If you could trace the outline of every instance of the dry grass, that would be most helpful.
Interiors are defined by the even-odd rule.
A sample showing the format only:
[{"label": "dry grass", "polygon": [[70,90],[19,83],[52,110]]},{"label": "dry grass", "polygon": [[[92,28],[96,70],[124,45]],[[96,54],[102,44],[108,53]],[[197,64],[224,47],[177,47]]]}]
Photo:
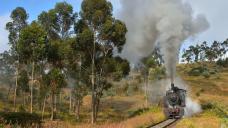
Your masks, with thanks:
[{"label": "dry grass", "polygon": [[92,97],[88,96],[85,97],[83,106],[82,115],[86,116],[86,117],[82,122],[72,123],[74,122],[60,121],[47,121],[44,123],[44,127],[47,128],[100,128],[135,128],[149,125],[155,123],[159,122],[165,118],[162,111],[160,107],[154,107],[149,110],[141,115],[130,118],[128,117],[130,111],[134,111],[144,107],[144,97],[141,95],[136,95],[134,96],[121,96],[107,97],[103,99],[102,100],[101,107],[101,111],[99,114],[98,120],[96,124],[97,125],[91,125],[90,122],[90,108],[91,98]]},{"label": "dry grass", "polygon": [[[181,73],[180,77],[181,76],[183,80],[185,80],[191,89],[192,92],[191,95],[194,99],[199,100],[201,103],[208,102],[208,101],[217,103],[221,104],[225,106],[228,106],[228,85],[227,87],[228,79],[228,70],[223,68],[219,74],[213,75],[209,78],[205,78],[201,76],[189,76],[182,72]],[[197,96],[196,94],[197,92],[200,93],[200,96]]]},{"label": "dry grass", "polygon": [[[61,121],[55,122],[46,122],[47,127],[58,128],[135,128],[147,126],[154,123],[161,121],[165,118],[162,111],[150,111],[136,117],[128,118],[129,111],[144,107],[144,97],[139,95],[137,96],[133,96],[127,97],[121,96],[107,97],[102,100],[101,112],[99,114],[99,119],[97,125],[91,125],[89,120],[85,120],[80,123],[60,122]],[[191,95],[193,99],[199,101],[200,104],[208,103],[212,102],[220,105],[224,110],[227,114],[228,98],[228,85],[227,87],[228,79],[228,69],[224,69],[218,74],[214,75],[209,78],[205,78],[202,76],[188,76],[185,71],[189,68],[183,67],[186,68],[179,73],[189,86],[191,89]],[[227,118],[222,118],[218,116],[214,110],[206,110],[201,113],[192,117],[185,118],[176,124],[176,128],[224,128],[228,127],[227,122]],[[91,99],[88,95],[84,100],[83,109],[83,114],[87,113],[86,119],[89,119],[90,105]],[[200,96],[195,94],[200,93]]]},{"label": "dry grass", "polygon": [[221,124],[220,126],[220,120],[218,118],[214,117],[193,117],[191,118],[186,118],[180,121],[176,126],[176,128],[220,128]]},{"label": "dry grass", "polygon": [[[211,76],[210,78],[205,78],[202,76],[191,76],[187,75],[187,71],[189,70],[189,67],[185,65],[178,66],[180,67],[178,68],[183,70],[179,70],[179,74],[186,82],[189,86],[191,90],[191,97],[192,97],[196,100],[198,100],[200,104],[210,103],[214,103],[218,105],[226,114],[227,116],[228,112],[228,82],[228,69],[220,69],[220,72]],[[227,121],[228,123],[228,116],[224,117],[221,117],[217,114],[216,113],[214,109],[209,109],[211,110],[206,110],[199,114],[193,117],[186,118],[182,120],[178,123],[176,127],[179,128],[227,128],[228,126]],[[210,68],[214,68],[212,65]]]},{"label": "dry grass", "polygon": [[112,123],[108,122],[105,122],[100,124],[92,125],[88,123],[78,124],[73,124],[65,122],[58,122],[60,121],[52,122],[46,122],[45,125],[46,128],[50,127],[53,128],[134,128],[146,126],[156,123],[164,119],[165,118],[162,112],[160,111],[156,112],[148,112],[139,116],[134,117],[126,120],[124,121]]}]

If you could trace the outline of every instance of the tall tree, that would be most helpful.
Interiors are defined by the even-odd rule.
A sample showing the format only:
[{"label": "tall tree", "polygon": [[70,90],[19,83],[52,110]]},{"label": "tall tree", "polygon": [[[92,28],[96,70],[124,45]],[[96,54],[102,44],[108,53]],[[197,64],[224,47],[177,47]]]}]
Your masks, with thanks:
[{"label": "tall tree", "polygon": [[144,81],[144,90],[145,100],[146,98],[145,103],[146,107],[148,107],[148,85],[150,73],[149,70],[153,68],[155,69],[157,67],[161,66],[162,62],[163,62],[162,57],[160,54],[159,48],[155,48],[152,54],[148,57],[142,59],[141,61],[143,65],[142,64],[141,73],[142,74]]},{"label": "tall tree", "polygon": [[186,63],[190,63],[192,59],[193,54],[192,53],[189,49],[185,50],[183,52],[182,58],[185,59],[183,60],[188,62]]},{"label": "tall tree", "polygon": [[224,58],[228,57],[226,56],[228,49],[228,39],[226,39],[226,40],[222,42],[221,47],[222,45],[222,53],[225,57]]},{"label": "tall tree", "polygon": [[50,86],[51,96],[51,118],[49,119],[53,120],[56,116],[56,99],[57,101],[56,97],[59,92],[61,88],[65,87],[67,85],[65,80],[65,76],[59,68],[54,68],[49,71],[49,72],[45,77],[45,81],[46,81],[45,83]]},{"label": "tall tree", "polygon": [[125,40],[125,35],[127,31],[125,24],[119,20],[115,19],[112,15],[112,7],[111,3],[105,0],[85,0],[82,2],[80,15],[81,19],[77,22],[76,27],[76,32],[78,43],[82,48],[82,49],[88,53],[86,57],[93,63],[88,63],[87,67],[91,67],[91,76],[92,104],[91,109],[92,107],[91,121],[93,124],[96,120],[96,116],[97,116],[96,112],[98,111],[99,98],[102,93],[98,94],[96,91],[104,92],[102,91],[110,84],[106,80],[105,74],[107,77],[112,72],[104,71],[104,65],[108,63],[108,59],[109,60],[113,59],[113,51],[115,50],[119,52],[121,51],[126,39]]},{"label": "tall tree", "polygon": [[[61,73],[63,72],[63,69],[65,65],[66,59],[66,54],[71,51],[69,51],[68,42],[67,40],[70,38],[73,33],[72,29],[74,24],[77,17],[77,13],[75,13],[74,14],[72,5],[69,4],[65,2],[59,2],[61,3],[56,3],[55,7],[46,12],[44,10],[38,17],[38,21],[46,31],[48,35],[49,42],[47,46],[47,61],[49,64],[49,68],[61,70],[60,74]],[[53,116],[55,112],[52,112],[52,114],[51,118],[55,117]],[[57,103],[53,102],[54,106],[56,106],[55,104]],[[73,53],[70,55],[74,57]],[[56,94],[54,94],[54,97],[56,97]],[[51,88],[54,89],[56,88]]]},{"label": "tall tree", "polygon": [[83,75],[84,75],[83,71],[84,69],[82,66],[83,61],[85,61],[84,54],[85,56],[85,53],[77,48],[77,42],[75,38],[68,38],[65,42],[65,47],[64,51],[65,55],[65,66],[67,70],[67,73],[68,81],[70,81],[72,91],[70,93],[70,99],[69,112],[71,112],[72,100],[73,98],[76,105],[75,114],[77,119],[79,119],[80,109],[81,103],[82,105],[83,98],[87,93],[88,92],[88,88],[85,83],[85,80]]},{"label": "tall tree", "polygon": [[16,98],[18,83],[19,62],[20,56],[18,54],[17,46],[19,38],[20,32],[23,28],[27,26],[27,23],[28,15],[25,9],[21,7],[17,7],[12,11],[10,16],[12,20],[6,24],[6,28],[9,32],[9,37],[8,35],[9,40],[11,55],[14,57],[15,61],[14,66],[15,64],[16,70],[16,76],[14,94],[14,111],[16,111]]},{"label": "tall tree", "polygon": [[33,110],[33,94],[34,76],[35,66],[37,62],[44,58],[43,57],[45,53],[45,49],[47,41],[47,35],[45,31],[40,25],[35,22],[34,22],[30,25],[24,28],[21,32],[18,43],[17,47],[19,56],[21,57],[20,62],[23,63],[32,65],[31,76],[31,80],[30,95],[31,99],[30,106],[30,111],[32,114]]},{"label": "tall tree", "polygon": [[216,41],[215,40],[209,48],[209,46],[204,48],[205,50],[205,56],[207,59],[208,60],[211,62],[215,60],[218,56],[220,54],[219,47],[219,43]]},{"label": "tall tree", "polygon": [[189,49],[192,53],[193,56],[194,54],[194,61],[197,62],[198,62],[200,55],[201,50],[200,45],[197,44],[196,46],[191,45],[190,47],[189,45]]}]

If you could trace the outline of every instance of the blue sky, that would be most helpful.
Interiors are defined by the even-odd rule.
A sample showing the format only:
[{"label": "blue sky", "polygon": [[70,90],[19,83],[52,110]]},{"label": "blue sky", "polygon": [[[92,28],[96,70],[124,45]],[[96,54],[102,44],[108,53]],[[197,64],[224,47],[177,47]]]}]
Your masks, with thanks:
[{"label": "blue sky", "polygon": [[[228,17],[227,10],[228,0],[195,0],[185,0],[183,1],[188,1],[191,5],[195,13],[196,14],[201,13],[205,15],[208,20],[210,24],[210,28],[205,32],[199,35],[192,40],[186,40],[182,47],[186,47],[192,44],[198,43],[199,42],[206,41],[211,42],[215,40],[222,41],[228,38]],[[19,6],[24,7],[29,15],[29,23],[33,20],[37,19],[37,17],[42,11],[46,11],[54,7],[55,3],[63,1],[63,0],[0,0],[0,52],[4,52],[3,51],[8,49],[10,47],[7,45],[8,41],[8,34],[6,30],[5,29],[5,24],[10,20],[9,16],[12,10]],[[80,9],[80,5],[82,0],[64,0],[69,3],[74,6],[74,11],[78,12]],[[121,7],[120,2],[120,0],[109,0],[112,2],[114,9],[114,15],[117,15]]]},{"label": "blue sky", "polygon": [[[10,18],[9,18],[11,11],[17,7],[24,7],[29,15],[29,17],[28,21],[30,22],[37,19],[37,17],[42,11],[46,11],[54,7],[57,1],[58,2],[62,2],[63,0],[0,0],[0,53],[4,51],[5,50],[9,49],[8,42],[8,33],[5,29],[5,24],[10,21]],[[74,7],[74,11],[78,12],[80,9],[80,5],[82,0],[65,0],[65,1],[69,3]]]},{"label": "blue sky", "polygon": [[[64,0],[0,0],[0,15],[3,15],[10,14],[12,10],[19,6],[22,7],[24,7],[29,14],[29,19],[30,21],[36,19],[39,14],[43,11],[46,11],[54,7],[56,2],[60,2]],[[74,6],[74,10],[78,12],[79,8],[80,10],[80,5],[82,0],[66,0],[66,2],[67,2]]]}]

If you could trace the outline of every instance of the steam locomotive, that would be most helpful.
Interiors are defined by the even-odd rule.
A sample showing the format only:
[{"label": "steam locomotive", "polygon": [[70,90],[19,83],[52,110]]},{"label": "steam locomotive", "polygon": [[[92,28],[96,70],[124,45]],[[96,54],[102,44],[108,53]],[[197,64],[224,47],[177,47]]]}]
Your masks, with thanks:
[{"label": "steam locomotive", "polygon": [[178,88],[179,87],[175,87],[173,83],[171,85],[171,89],[170,89],[166,91],[166,95],[164,97],[164,101],[163,99],[164,103],[163,105],[164,107],[164,112],[167,118],[182,118],[184,114],[184,109],[186,105],[185,100],[186,94],[186,90]]}]

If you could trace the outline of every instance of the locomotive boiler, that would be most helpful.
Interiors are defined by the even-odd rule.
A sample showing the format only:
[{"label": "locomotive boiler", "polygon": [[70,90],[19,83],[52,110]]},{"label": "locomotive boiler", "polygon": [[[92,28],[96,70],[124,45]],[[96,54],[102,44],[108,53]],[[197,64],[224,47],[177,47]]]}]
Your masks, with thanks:
[{"label": "locomotive boiler", "polygon": [[185,101],[186,95],[186,90],[178,88],[179,87],[175,87],[173,83],[171,85],[171,89],[170,89],[166,91],[166,95],[164,97],[164,101],[163,99],[164,103],[163,105],[164,109],[164,112],[167,118],[182,118],[184,115],[184,109],[186,105]]}]

